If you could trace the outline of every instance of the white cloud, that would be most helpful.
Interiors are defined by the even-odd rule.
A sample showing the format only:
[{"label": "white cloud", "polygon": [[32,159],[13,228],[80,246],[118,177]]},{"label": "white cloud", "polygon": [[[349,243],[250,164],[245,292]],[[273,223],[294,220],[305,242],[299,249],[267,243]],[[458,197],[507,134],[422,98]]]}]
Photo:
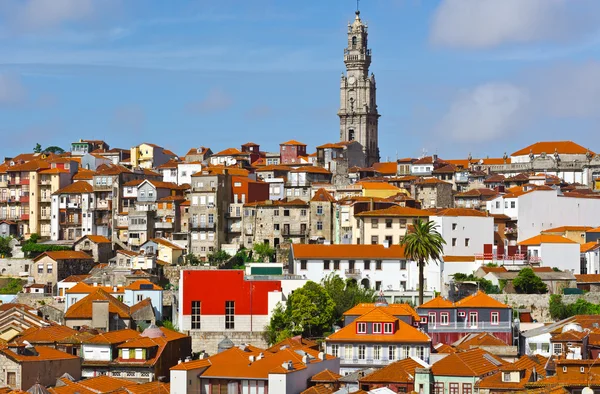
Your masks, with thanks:
[{"label": "white cloud", "polygon": [[13,105],[22,103],[26,100],[27,96],[27,90],[22,84],[19,76],[12,74],[0,74],[0,106],[5,105]]},{"label": "white cloud", "polygon": [[524,43],[566,40],[583,35],[597,29],[598,15],[600,4],[597,0],[442,0],[433,17],[431,29],[431,41],[435,44],[443,46],[469,48],[489,48],[511,43],[523,44]]},{"label": "white cloud", "polygon": [[503,83],[488,83],[463,92],[453,102],[449,110],[442,119],[438,126],[438,131],[442,134],[455,141],[468,142],[481,142],[494,140],[512,131],[519,123],[529,102],[529,96],[527,91],[511,84]]},{"label": "white cloud", "polygon": [[233,98],[223,90],[218,88],[212,88],[203,100],[196,102],[192,102],[186,105],[186,110],[191,113],[197,113],[204,114],[218,112],[228,109],[233,105]]}]

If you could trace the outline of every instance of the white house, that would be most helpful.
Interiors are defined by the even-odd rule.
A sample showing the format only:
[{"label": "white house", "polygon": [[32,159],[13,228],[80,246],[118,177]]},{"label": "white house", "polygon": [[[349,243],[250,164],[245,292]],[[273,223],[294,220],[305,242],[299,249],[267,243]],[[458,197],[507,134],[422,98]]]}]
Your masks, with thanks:
[{"label": "white house", "polygon": [[449,208],[438,212],[434,216],[430,216],[430,221],[435,222],[438,227],[437,230],[442,236],[446,242],[444,246],[444,255],[457,256],[473,256],[483,253],[485,244],[492,245],[494,241],[494,218],[486,213],[475,209],[457,208]]},{"label": "white house", "polygon": [[600,243],[596,242],[589,242],[580,246],[580,250],[582,263],[582,270],[585,266],[586,274],[598,274],[600,271]]},{"label": "white house", "polygon": [[182,162],[177,164],[177,178],[176,182],[178,185],[187,184],[192,184],[192,180],[191,176],[196,173],[200,172],[202,169],[202,164],[199,162]]},{"label": "white house", "polygon": [[[93,188],[88,182],[82,181],[77,181],[55,192],[51,197],[50,216],[50,220],[51,240],[55,241],[61,239],[66,239],[68,229],[61,228],[61,212],[66,212],[68,208],[73,215],[63,217],[63,221],[71,223],[71,228],[76,229],[74,240],[83,236],[96,234],[96,225],[93,218],[93,211],[96,207],[95,202]],[[79,223],[74,222],[76,219]],[[78,234],[79,230],[82,233]]]},{"label": "white house", "polygon": [[557,268],[563,271],[568,271],[579,274],[581,273],[580,252],[580,244],[567,238],[556,235],[546,235],[542,234],[519,242],[519,246],[527,246],[528,261],[533,262],[538,262],[543,266]]},{"label": "white house", "polygon": [[159,286],[147,280],[137,280],[124,288],[124,292],[123,303],[131,307],[147,298],[150,298],[154,309],[156,320],[162,320],[163,294],[163,289]]},{"label": "white house", "polygon": [[[355,245],[293,244],[290,251],[291,255],[290,273],[301,275],[312,281],[319,282],[325,277],[333,272],[343,278],[354,279],[358,284],[377,290],[393,290],[400,291],[417,289],[418,283],[418,269],[416,263],[405,258],[404,248],[398,245],[387,246],[383,245]],[[439,269],[436,277],[426,277],[426,290],[436,287],[439,291]]]}]

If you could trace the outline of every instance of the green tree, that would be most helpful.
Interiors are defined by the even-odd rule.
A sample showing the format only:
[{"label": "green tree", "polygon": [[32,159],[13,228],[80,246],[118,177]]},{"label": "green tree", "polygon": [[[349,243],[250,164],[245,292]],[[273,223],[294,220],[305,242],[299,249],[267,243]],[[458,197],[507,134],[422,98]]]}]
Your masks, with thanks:
[{"label": "green tree", "polygon": [[424,268],[429,260],[439,261],[443,252],[443,247],[446,242],[437,230],[437,226],[434,222],[417,219],[413,224],[414,229],[406,234],[401,241],[401,245],[405,246],[405,256],[410,259],[417,262],[419,270],[419,305],[423,304],[424,292]]},{"label": "green tree", "polygon": [[524,294],[543,294],[547,293],[547,286],[543,282],[534,272],[531,268],[523,268],[519,273],[515,279],[513,279],[513,285],[517,293]]},{"label": "green tree", "polygon": [[44,153],[48,153],[59,154],[65,153],[64,149],[61,148],[57,146],[49,146],[43,150]]},{"label": "green tree", "polygon": [[40,144],[38,143],[36,143],[36,145],[33,150],[33,153],[40,153],[42,152],[42,148]]},{"label": "green tree", "polygon": [[202,262],[192,253],[189,254],[185,256],[187,257],[185,259],[187,263],[188,264],[192,266],[197,266]]},{"label": "green tree", "polygon": [[219,250],[213,253],[209,254],[208,254],[207,258],[209,263],[217,265],[220,265],[229,260],[231,257],[228,253],[222,250]]},{"label": "green tree", "polygon": [[256,243],[253,247],[253,251],[257,256],[258,257],[257,261],[263,262],[267,262],[272,261],[272,260],[275,255],[275,250],[268,245],[270,244],[264,243]]},{"label": "green tree", "polygon": [[12,237],[0,237],[0,254],[1,256],[10,257],[12,254],[12,248],[10,243],[12,239]]},{"label": "green tree", "polygon": [[334,314],[334,322],[339,323],[343,317],[343,313],[360,303],[371,303],[375,301],[375,290],[360,286],[353,280],[345,280],[335,273],[331,273],[323,279],[321,283],[325,290],[333,300],[335,305]]},{"label": "green tree", "polygon": [[487,294],[500,294],[501,292],[500,287],[495,285],[490,281],[484,278],[480,278],[472,274],[467,275],[463,273],[456,273],[453,277],[456,282],[476,282],[481,290],[482,290]]},{"label": "green tree", "polygon": [[14,278],[10,278],[6,283],[5,287],[0,288],[0,294],[16,294],[22,290],[22,288],[23,282],[19,279]]}]

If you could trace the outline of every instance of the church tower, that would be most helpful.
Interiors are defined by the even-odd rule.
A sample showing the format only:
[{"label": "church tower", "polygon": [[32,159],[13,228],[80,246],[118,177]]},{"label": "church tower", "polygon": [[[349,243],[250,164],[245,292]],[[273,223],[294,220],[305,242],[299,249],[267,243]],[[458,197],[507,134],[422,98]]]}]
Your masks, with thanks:
[{"label": "church tower", "polygon": [[368,47],[368,38],[367,26],[360,20],[360,12],[356,10],[356,16],[354,22],[348,25],[348,44],[344,51],[344,62],[346,66],[346,74],[341,76],[341,102],[338,114],[340,121],[340,141],[347,141],[356,140],[362,145],[365,156],[366,165],[370,166],[374,163],[379,161],[378,134],[378,121],[379,115],[377,110],[375,78],[373,74],[369,75],[369,67],[371,63],[371,51]]}]

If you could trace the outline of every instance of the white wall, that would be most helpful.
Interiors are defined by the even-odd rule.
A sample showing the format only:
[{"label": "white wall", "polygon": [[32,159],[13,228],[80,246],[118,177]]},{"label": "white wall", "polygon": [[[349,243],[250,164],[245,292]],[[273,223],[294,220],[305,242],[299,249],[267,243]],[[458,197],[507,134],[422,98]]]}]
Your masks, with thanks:
[{"label": "white wall", "polygon": [[[446,242],[444,249],[444,254],[452,256],[472,256],[483,253],[483,244],[493,244],[494,240],[494,221],[493,217],[464,216],[431,216],[430,220],[435,222],[439,226],[438,230]],[[456,246],[452,246],[452,239],[456,238]],[[465,246],[465,239],[469,239],[469,246]],[[453,224],[456,224],[454,231]]]},{"label": "white wall", "polygon": [[593,251],[589,251],[584,254],[587,260],[587,273],[590,274],[598,274],[600,271],[600,252],[599,250],[595,250]]},{"label": "white wall", "polygon": [[58,195],[52,195],[51,200],[51,240],[55,241],[59,239],[59,202],[60,200]]},{"label": "white wall", "polygon": [[82,351],[81,355],[85,361],[112,361],[112,357],[110,345],[102,345],[86,344],[82,344]]},{"label": "white wall", "polygon": [[307,383],[311,377],[320,372],[327,369],[335,373],[338,373],[340,369],[340,360],[337,358],[334,359],[314,361],[306,364],[306,368],[297,370],[291,373],[285,374],[269,374],[268,383],[268,389],[269,393],[299,394],[303,391],[307,389]]},{"label": "white wall", "polygon": [[177,175],[177,180],[169,182],[174,182],[180,185],[185,184],[183,183],[191,184],[192,180],[191,176],[196,173],[201,171],[202,167],[202,164],[196,164],[182,163],[178,164]]},{"label": "white wall", "polygon": [[200,380],[197,376],[200,370],[196,369],[188,371],[182,370],[170,370],[170,394],[191,393],[201,393]]},{"label": "white wall", "polygon": [[556,244],[545,243],[541,245],[540,256],[542,260],[542,265],[549,267],[556,267],[562,270],[567,270],[576,274],[580,274],[580,245],[576,243],[564,244],[566,243]]}]

